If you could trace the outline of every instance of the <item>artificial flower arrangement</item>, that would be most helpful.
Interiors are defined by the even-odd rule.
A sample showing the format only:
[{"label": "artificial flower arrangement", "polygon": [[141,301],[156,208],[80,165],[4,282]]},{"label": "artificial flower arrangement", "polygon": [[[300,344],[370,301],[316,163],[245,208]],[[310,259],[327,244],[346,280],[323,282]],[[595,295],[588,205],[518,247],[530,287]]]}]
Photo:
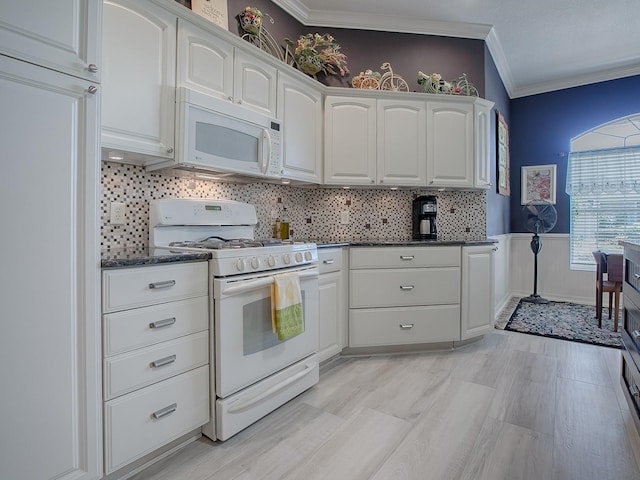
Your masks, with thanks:
[{"label": "artificial flower arrangement", "polygon": [[444,80],[440,74],[436,73],[428,75],[419,70],[417,83],[422,86],[425,93],[431,93],[457,95],[478,96],[478,92],[475,86],[467,80],[466,74],[462,74],[462,76],[455,80],[451,81]]},{"label": "artificial flower arrangement", "polygon": [[349,73],[346,56],[340,50],[340,46],[331,35],[327,34],[321,35],[317,33],[313,34],[310,33],[300,36],[295,43],[287,39],[285,41],[288,46],[294,47],[293,54],[295,64],[299,70],[309,75],[314,76],[321,71],[327,75],[337,75],[344,76]]},{"label": "artificial flower arrangement", "polygon": [[263,14],[257,7],[246,6],[244,10],[238,14],[238,18],[241,28],[245,31],[252,34],[257,35],[262,27]]}]

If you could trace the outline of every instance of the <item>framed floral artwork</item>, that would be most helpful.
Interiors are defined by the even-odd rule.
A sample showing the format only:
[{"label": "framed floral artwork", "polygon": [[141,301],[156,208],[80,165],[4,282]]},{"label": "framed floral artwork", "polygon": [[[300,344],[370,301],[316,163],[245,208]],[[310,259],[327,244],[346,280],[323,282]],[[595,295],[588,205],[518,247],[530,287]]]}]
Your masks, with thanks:
[{"label": "framed floral artwork", "polygon": [[521,205],[531,202],[542,201],[546,201],[552,204],[556,204],[556,164],[548,165],[523,166],[521,170]]},{"label": "framed floral artwork", "polygon": [[508,126],[503,116],[498,112],[496,112],[497,120],[496,136],[497,176],[497,193],[501,195],[508,196],[510,195],[510,168],[509,145],[509,137]]}]

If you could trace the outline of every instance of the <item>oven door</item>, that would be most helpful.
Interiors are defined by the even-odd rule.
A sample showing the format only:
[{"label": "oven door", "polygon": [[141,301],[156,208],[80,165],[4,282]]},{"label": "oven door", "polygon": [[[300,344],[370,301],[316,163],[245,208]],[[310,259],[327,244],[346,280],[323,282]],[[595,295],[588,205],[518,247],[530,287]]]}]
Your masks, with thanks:
[{"label": "oven door", "polygon": [[284,341],[279,341],[276,334],[272,332],[271,309],[271,286],[273,282],[273,273],[245,275],[223,279],[214,278],[214,307],[216,363],[216,396],[224,398],[315,353],[318,345],[318,266],[288,270],[297,271],[299,275],[303,304],[304,332]]}]

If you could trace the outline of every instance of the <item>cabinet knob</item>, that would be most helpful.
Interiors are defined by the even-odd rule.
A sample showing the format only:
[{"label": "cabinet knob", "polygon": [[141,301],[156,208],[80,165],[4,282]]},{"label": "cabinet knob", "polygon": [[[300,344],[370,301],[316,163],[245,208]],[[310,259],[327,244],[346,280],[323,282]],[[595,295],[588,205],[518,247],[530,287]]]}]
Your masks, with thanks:
[{"label": "cabinet knob", "polygon": [[87,68],[89,72],[94,73],[96,73],[98,71],[98,67],[94,64],[89,64]]},{"label": "cabinet knob", "polygon": [[168,147],[166,150],[166,152],[170,154],[174,153],[174,148],[172,147]]},{"label": "cabinet knob", "polygon": [[640,339],[640,331],[638,330],[634,330],[632,333],[633,336],[636,341]]},{"label": "cabinet knob", "polygon": [[96,86],[90,85],[87,90],[89,94],[96,94],[98,90]]},{"label": "cabinet knob", "polygon": [[640,391],[636,385],[635,384],[631,384],[633,385],[629,386],[629,391],[632,396],[636,397],[640,397]]}]

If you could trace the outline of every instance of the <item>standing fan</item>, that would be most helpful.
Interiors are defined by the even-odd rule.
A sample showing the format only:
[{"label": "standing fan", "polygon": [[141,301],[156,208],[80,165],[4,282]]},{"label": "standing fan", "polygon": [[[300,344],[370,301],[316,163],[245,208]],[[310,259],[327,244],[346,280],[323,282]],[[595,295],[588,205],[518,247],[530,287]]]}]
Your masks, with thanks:
[{"label": "standing fan", "polygon": [[542,248],[542,243],[539,234],[548,232],[555,226],[557,219],[557,213],[555,208],[551,203],[544,201],[528,202],[522,209],[522,213],[524,217],[525,227],[534,234],[530,243],[531,249],[534,254],[534,289],[533,294],[522,299],[522,301],[538,304],[549,304],[548,300],[541,297],[537,292],[538,259],[538,255]]}]

